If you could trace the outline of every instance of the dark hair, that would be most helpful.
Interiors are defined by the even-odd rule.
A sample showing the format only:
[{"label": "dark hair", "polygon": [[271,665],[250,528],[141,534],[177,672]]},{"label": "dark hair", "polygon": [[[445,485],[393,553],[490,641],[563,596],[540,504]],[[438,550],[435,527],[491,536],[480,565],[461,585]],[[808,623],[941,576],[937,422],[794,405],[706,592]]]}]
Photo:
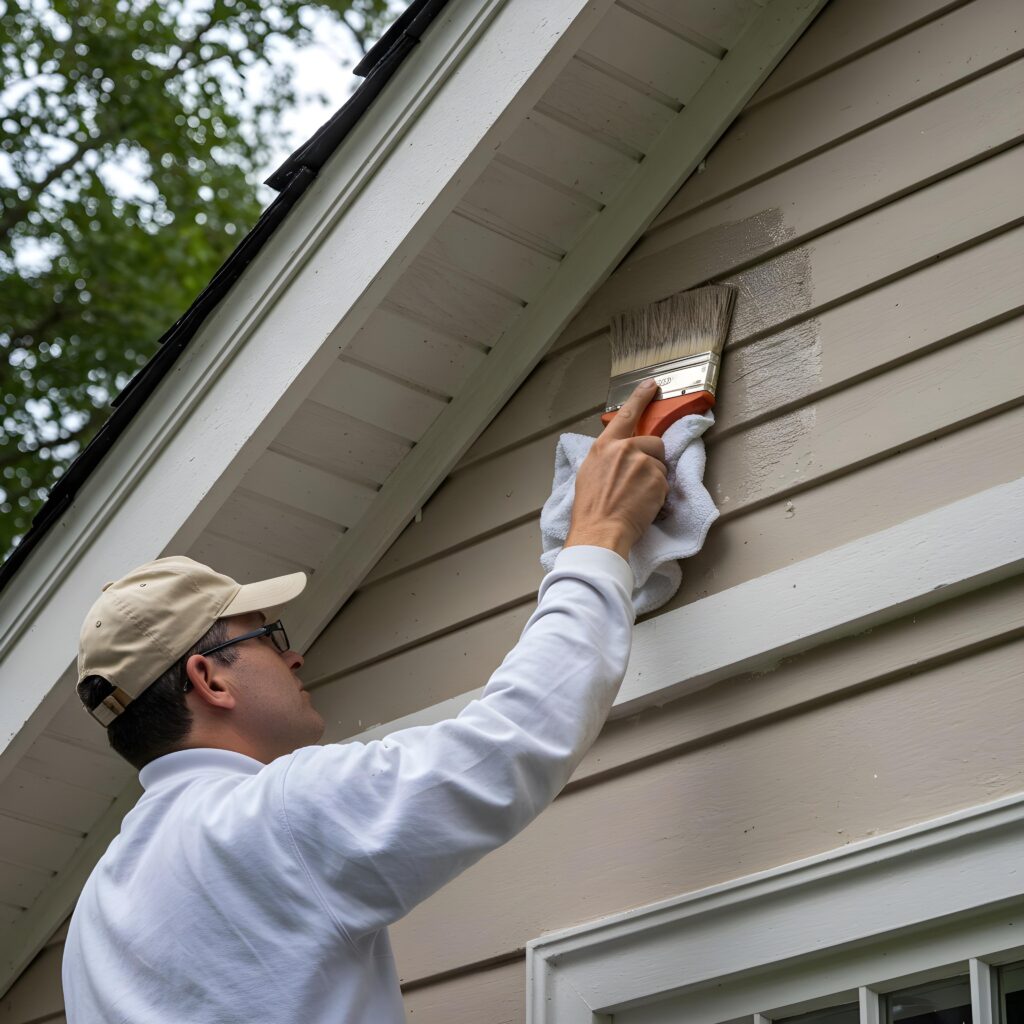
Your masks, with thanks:
[{"label": "dark hair", "polygon": [[[186,667],[187,659],[204,648],[224,642],[229,638],[226,620],[220,618],[195,644],[137,697],[107,727],[108,740],[112,749],[139,770],[155,758],[174,751],[190,730],[193,718],[185,699]],[[88,676],[77,685],[78,694],[86,708],[93,710],[113,689],[109,681],[100,676]],[[223,664],[233,664],[238,656],[236,649],[227,648],[208,656]]]}]

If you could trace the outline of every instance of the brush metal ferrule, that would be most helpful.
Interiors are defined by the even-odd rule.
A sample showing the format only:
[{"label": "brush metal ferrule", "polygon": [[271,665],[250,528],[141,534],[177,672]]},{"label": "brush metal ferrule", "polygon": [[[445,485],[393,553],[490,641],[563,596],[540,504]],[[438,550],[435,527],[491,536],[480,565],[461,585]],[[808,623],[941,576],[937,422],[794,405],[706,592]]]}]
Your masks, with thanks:
[{"label": "brush metal ferrule", "polygon": [[640,382],[653,376],[660,390],[655,400],[672,398],[687,394],[705,391],[715,394],[719,374],[720,358],[716,353],[709,351],[682,358],[670,360],[617,375],[611,378],[605,412],[615,411],[623,405]]}]

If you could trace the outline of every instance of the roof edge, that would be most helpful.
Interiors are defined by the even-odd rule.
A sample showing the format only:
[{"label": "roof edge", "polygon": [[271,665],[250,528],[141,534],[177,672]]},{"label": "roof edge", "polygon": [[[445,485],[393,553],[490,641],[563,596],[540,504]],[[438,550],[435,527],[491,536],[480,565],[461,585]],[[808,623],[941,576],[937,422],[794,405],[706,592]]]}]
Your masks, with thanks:
[{"label": "roof edge", "polygon": [[0,567],[0,594],[70,505],[85,482],[120,437],[210,315],[248,267],[403,62],[448,0],[414,0],[357,65],[353,73],[367,77],[340,109],[265,182],[280,192],[186,311],[159,340],[157,351],[111,402],[113,412],[53,486],[27,532]]}]

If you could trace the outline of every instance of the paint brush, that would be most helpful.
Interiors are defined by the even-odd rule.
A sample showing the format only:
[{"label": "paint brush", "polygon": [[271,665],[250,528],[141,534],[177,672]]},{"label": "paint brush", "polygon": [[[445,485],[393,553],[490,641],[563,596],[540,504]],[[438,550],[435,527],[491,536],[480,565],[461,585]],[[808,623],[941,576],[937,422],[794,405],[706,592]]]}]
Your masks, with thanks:
[{"label": "paint brush", "polygon": [[660,436],[681,417],[706,411],[714,405],[721,354],[730,327],[737,289],[727,285],[708,285],[670,296],[666,299],[616,315],[611,320],[611,378],[603,423],[609,423],[640,381],[653,376],[660,391],[641,416],[635,434]]}]

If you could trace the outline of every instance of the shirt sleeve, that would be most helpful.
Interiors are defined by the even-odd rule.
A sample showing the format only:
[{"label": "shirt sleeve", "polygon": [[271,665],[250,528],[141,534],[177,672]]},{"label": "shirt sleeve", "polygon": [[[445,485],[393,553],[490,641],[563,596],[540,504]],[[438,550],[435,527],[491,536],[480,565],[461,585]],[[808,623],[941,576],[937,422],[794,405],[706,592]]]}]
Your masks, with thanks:
[{"label": "shirt sleeve", "polygon": [[554,799],[600,731],[623,678],[629,654],[634,613],[630,595],[634,578],[628,564],[614,552],[600,547],[576,546],[563,550],[541,585],[538,604],[516,645],[490,679],[482,695],[452,720],[396,732],[379,741],[305,748],[296,752],[282,778],[283,819],[297,854],[337,926],[352,939],[392,923],[484,855],[514,837]]}]

